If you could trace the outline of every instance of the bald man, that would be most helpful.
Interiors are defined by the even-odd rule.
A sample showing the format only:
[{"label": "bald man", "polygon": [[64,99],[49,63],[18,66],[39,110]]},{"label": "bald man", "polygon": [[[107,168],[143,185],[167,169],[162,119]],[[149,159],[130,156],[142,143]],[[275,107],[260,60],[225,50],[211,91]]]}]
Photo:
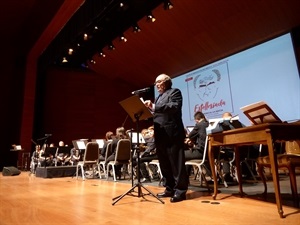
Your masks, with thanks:
[{"label": "bald man", "polygon": [[186,199],[186,191],[187,193],[189,179],[185,169],[184,144],[185,133],[182,118],[182,95],[180,90],[176,88],[172,88],[172,80],[167,74],[161,74],[156,78],[155,83],[156,88],[160,95],[158,97],[153,104],[150,100],[145,101],[145,106],[153,111],[153,116],[155,139],[156,150],[159,161],[162,174],[165,180],[164,183],[165,191],[156,195],[160,198],[170,197],[170,203],[178,202]]}]

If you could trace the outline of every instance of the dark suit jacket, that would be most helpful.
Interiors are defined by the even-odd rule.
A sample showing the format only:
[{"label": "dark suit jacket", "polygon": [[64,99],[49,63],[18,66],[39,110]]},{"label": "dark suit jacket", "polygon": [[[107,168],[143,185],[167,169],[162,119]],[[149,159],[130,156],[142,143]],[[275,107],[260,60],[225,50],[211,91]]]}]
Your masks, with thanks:
[{"label": "dark suit jacket", "polygon": [[195,143],[195,148],[193,149],[196,149],[202,152],[203,152],[205,144],[206,134],[206,128],[207,128],[209,124],[208,121],[202,120],[201,122],[197,123],[196,124],[194,128],[188,135],[189,139],[194,143]]},{"label": "dark suit jacket", "polygon": [[245,127],[245,125],[243,125],[240,121],[236,120],[231,120],[233,121],[228,120],[224,120],[224,121],[219,123],[216,128],[211,131],[213,133],[214,133],[230,130],[234,129],[239,128]]},{"label": "dark suit jacket", "polygon": [[184,127],[182,120],[182,110],[181,112],[182,104],[182,95],[180,90],[176,88],[172,88],[165,91],[155,102],[154,116],[153,116],[155,139],[157,143],[163,141],[182,141],[182,144],[185,137]]}]

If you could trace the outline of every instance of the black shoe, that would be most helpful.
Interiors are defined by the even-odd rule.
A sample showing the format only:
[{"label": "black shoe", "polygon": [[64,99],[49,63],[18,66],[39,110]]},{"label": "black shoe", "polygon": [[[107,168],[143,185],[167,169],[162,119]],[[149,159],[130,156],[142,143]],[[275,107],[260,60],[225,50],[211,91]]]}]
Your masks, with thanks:
[{"label": "black shoe", "polygon": [[153,178],[151,178],[155,181],[159,181],[160,179],[159,175],[153,175]]},{"label": "black shoe", "polygon": [[233,183],[234,181],[232,175],[231,177],[229,173],[227,173],[226,175],[225,173],[224,180],[228,183]]},{"label": "black shoe", "polygon": [[173,196],[173,192],[167,191],[163,191],[165,192],[159,193],[157,195],[158,198],[171,197]]},{"label": "black shoe", "polygon": [[115,171],[117,179],[121,180],[122,174],[122,172],[118,170],[116,171]]},{"label": "black shoe", "polygon": [[[212,179],[206,182],[209,184],[214,184],[214,180]],[[217,181],[218,185],[220,182],[220,180],[218,178]]]},{"label": "black shoe", "polygon": [[185,200],[186,200],[186,195],[184,194],[180,195],[176,195],[176,193],[172,198],[171,196],[170,202],[173,203],[179,202]]},{"label": "black shoe", "polygon": [[143,183],[151,183],[151,179],[149,178],[142,178],[140,182]]}]

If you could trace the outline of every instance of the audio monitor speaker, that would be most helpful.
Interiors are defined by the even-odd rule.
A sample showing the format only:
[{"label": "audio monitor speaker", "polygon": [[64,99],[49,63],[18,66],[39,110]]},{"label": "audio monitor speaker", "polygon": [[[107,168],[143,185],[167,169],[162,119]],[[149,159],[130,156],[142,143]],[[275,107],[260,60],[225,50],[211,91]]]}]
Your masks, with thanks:
[{"label": "audio monitor speaker", "polygon": [[12,167],[3,167],[3,168],[2,172],[3,176],[13,176],[18,175],[22,172],[15,167],[11,166]]}]

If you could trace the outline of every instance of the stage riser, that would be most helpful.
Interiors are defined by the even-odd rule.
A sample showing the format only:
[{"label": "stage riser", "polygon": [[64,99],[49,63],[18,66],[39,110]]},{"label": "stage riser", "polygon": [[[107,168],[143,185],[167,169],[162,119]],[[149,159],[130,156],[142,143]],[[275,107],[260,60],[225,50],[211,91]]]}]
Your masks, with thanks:
[{"label": "stage riser", "polygon": [[36,177],[48,178],[65,177],[71,177],[75,175],[76,171],[76,166],[58,166],[54,167],[37,167],[36,172]]}]

